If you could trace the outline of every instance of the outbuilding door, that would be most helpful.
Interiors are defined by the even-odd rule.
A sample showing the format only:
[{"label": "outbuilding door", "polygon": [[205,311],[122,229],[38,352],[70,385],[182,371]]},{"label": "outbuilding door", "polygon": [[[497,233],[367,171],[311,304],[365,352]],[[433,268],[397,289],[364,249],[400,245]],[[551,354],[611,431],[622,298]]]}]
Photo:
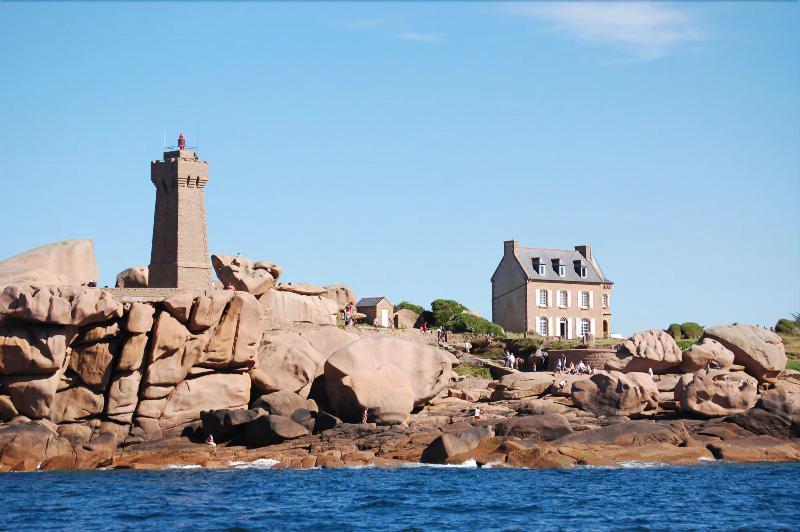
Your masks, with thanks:
[{"label": "outbuilding door", "polygon": [[381,314],[380,325],[383,327],[388,327],[389,325],[389,313],[388,309],[381,309]]}]

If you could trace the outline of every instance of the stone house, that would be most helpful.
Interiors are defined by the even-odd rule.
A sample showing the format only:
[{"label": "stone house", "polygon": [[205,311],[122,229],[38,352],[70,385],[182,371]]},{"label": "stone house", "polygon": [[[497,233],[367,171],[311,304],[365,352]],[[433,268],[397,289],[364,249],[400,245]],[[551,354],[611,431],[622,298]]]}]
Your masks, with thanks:
[{"label": "stone house", "polygon": [[393,320],[393,305],[384,297],[366,297],[361,299],[356,303],[357,311],[366,315],[365,323],[370,324],[377,323],[378,326],[385,327],[391,327]]},{"label": "stone house", "polygon": [[587,332],[599,337],[608,337],[611,330],[611,292],[613,283],[607,279],[592,254],[591,245],[579,245],[570,250],[522,247],[517,241],[504,241],[504,254],[492,277],[492,321],[510,332],[533,332],[545,336],[558,336],[568,339],[583,337]]}]

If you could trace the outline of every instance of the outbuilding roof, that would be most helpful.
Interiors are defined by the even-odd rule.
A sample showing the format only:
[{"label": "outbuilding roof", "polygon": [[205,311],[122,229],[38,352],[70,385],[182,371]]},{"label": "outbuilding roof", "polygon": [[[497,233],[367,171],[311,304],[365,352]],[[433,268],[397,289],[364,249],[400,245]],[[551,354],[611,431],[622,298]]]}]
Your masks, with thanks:
[{"label": "outbuilding roof", "polygon": [[356,307],[360,308],[363,307],[372,307],[376,306],[383,300],[389,301],[385,297],[382,296],[378,297],[366,297],[362,298],[357,302]]}]

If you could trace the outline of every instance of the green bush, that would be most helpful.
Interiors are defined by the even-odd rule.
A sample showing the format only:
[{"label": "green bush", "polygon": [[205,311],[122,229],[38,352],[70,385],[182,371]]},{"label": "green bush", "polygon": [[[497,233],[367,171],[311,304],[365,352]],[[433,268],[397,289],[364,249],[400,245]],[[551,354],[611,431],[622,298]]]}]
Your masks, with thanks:
[{"label": "green bush", "polygon": [[682,334],[680,325],[676,323],[671,323],[665,331],[672,336],[676,341],[681,339]]},{"label": "green bush", "polygon": [[426,323],[430,327],[435,327],[436,325],[434,316],[432,312],[428,310],[424,310],[421,314],[419,320],[418,318],[418,323],[422,323],[422,322]]},{"label": "green bush", "polygon": [[500,326],[480,317],[470,314],[466,314],[462,313],[449,320],[449,321],[440,324],[453,332],[470,332],[478,334],[491,334],[495,336],[501,337],[505,335],[504,330]]},{"label": "green bush", "polygon": [[398,310],[407,309],[412,311],[419,315],[421,315],[424,311],[423,307],[414,304],[406,301],[401,301],[400,303],[394,306],[394,311],[397,312]]},{"label": "green bush", "polygon": [[521,338],[508,341],[506,345],[510,351],[516,355],[520,355],[527,356],[535,352],[540,347],[544,337],[535,337],[533,338]]},{"label": "green bush", "polygon": [[682,351],[693,345],[697,342],[697,339],[682,339],[684,340],[679,340],[676,342],[678,346]]},{"label": "green bush", "polygon": [[494,360],[499,360],[504,358],[504,349],[495,347],[491,347],[481,354],[482,357]]},{"label": "green bush", "polygon": [[491,379],[491,374],[489,369],[482,366],[478,366],[461,364],[453,367],[453,370],[457,375],[483,377],[481,378]]},{"label": "green bush", "polygon": [[794,335],[800,334],[800,320],[781,319],[775,324],[775,329],[778,333]]},{"label": "green bush", "polygon": [[786,369],[797,370],[795,371],[800,371],[800,359],[790,359],[792,360],[788,360],[786,365]]},{"label": "green bush", "polygon": [[704,331],[703,327],[696,323],[692,322],[685,322],[680,326],[682,337],[685,339],[693,339],[697,340],[703,335]]},{"label": "green bush", "polygon": [[434,325],[447,327],[448,322],[461,315],[468,309],[463,305],[453,300],[441,299],[437,299],[430,304],[434,319]]}]

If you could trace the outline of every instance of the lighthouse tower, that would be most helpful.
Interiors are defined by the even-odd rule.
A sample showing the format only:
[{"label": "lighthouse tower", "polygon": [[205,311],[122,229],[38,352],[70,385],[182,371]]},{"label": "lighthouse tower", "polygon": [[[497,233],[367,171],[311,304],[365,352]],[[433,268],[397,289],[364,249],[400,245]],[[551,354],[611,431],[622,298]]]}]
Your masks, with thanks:
[{"label": "lighthouse tower", "polygon": [[168,287],[190,289],[205,289],[211,286],[211,266],[209,261],[204,196],[204,189],[208,180],[208,162],[200,160],[196,152],[186,150],[185,139],[182,133],[178,140],[178,150],[163,152],[163,160],[151,162],[151,180],[156,188],[156,199],[148,286],[152,288]]}]

